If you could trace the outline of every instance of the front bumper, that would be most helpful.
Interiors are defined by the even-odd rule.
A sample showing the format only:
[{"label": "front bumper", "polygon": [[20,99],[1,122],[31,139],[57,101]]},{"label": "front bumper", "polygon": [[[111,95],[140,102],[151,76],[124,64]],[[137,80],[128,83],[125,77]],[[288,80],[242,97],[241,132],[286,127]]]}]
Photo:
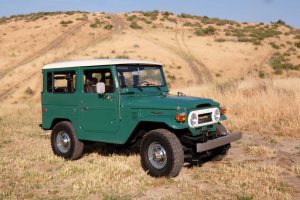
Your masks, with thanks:
[{"label": "front bumper", "polygon": [[233,133],[225,136],[219,137],[215,139],[209,140],[207,142],[203,143],[197,143],[196,148],[198,153],[206,151],[217,148],[218,147],[225,146],[223,145],[229,144],[236,141],[241,139],[242,137],[242,133]]}]

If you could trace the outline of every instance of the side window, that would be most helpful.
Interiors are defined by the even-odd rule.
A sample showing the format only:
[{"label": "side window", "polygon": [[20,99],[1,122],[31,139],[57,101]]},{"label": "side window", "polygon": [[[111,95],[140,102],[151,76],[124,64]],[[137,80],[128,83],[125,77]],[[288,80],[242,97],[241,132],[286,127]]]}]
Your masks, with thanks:
[{"label": "side window", "polygon": [[50,93],[71,93],[75,92],[76,88],[76,75],[75,71],[67,71],[63,72],[49,72],[47,75],[47,91]]},{"label": "side window", "polygon": [[100,82],[103,82],[105,85],[105,91],[106,93],[110,93],[114,92],[114,85],[111,70],[109,69],[98,69],[94,70],[84,70],[84,92],[87,93],[96,93],[96,84]]}]

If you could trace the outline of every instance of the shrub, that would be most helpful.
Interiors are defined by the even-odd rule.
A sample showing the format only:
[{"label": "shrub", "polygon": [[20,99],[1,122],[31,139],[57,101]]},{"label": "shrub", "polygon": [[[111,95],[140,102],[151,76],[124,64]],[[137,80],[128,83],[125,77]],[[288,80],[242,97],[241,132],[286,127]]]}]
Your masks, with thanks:
[{"label": "shrub", "polygon": [[219,38],[214,40],[217,42],[225,42],[227,40],[223,38]]},{"label": "shrub", "polygon": [[114,25],[108,24],[104,26],[104,29],[109,30],[110,30],[114,27],[112,26]]},{"label": "shrub", "polygon": [[198,36],[214,35],[216,31],[216,30],[213,26],[209,26],[206,28],[201,28],[201,27],[196,29],[194,33]]},{"label": "shrub", "polygon": [[236,23],[234,22],[229,20],[225,20],[217,18],[210,18],[206,16],[202,17],[200,19],[203,24],[216,24],[218,26],[222,26],[228,24],[233,25]]},{"label": "shrub", "polygon": [[300,48],[300,42],[296,42],[298,43],[295,43],[295,46],[298,48]]},{"label": "shrub", "polygon": [[190,27],[194,25],[190,22],[186,22],[182,25],[185,26],[189,26]]},{"label": "shrub", "polygon": [[64,21],[62,21],[59,23],[63,26],[66,26],[74,22],[70,20],[66,21],[62,20]]},{"label": "shrub", "polygon": [[182,13],[179,15],[177,16],[183,18],[188,18],[192,19],[196,17],[195,16],[190,14]]},{"label": "shrub", "polygon": [[284,57],[289,55],[287,54],[283,54],[283,55],[277,52],[273,54],[269,61],[270,64],[275,71],[276,74],[281,74],[283,69],[288,70],[300,70],[300,64],[296,65],[289,63],[287,58]]},{"label": "shrub", "polygon": [[279,46],[273,42],[270,42],[269,45],[275,49],[280,49],[280,46]]},{"label": "shrub", "polygon": [[135,15],[130,15],[132,16],[128,16],[127,19],[129,21],[133,21],[137,19],[137,16]]},{"label": "shrub", "polygon": [[142,14],[146,17],[151,17],[149,18],[153,21],[157,19],[159,12],[160,11],[155,10],[154,11],[142,12]]},{"label": "shrub", "polygon": [[279,19],[275,24],[283,25],[287,25],[286,24],[283,20]]},{"label": "shrub", "polygon": [[123,59],[129,59],[129,56],[124,54],[122,55],[117,55],[116,58]]},{"label": "shrub", "polygon": [[89,25],[91,26],[89,27],[93,28],[97,28],[97,24],[94,23]]},{"label": "shrub", "polygon": [[265,72],[261,71],[259,71],[258,74],[259,77],[263,79],[264,79],[266,75]]},{"label": "shrub", "polygon": [[142,29],[142,28],[137,22],[133,21],[132,23],[131,21],[130,27],[133,29]]}]

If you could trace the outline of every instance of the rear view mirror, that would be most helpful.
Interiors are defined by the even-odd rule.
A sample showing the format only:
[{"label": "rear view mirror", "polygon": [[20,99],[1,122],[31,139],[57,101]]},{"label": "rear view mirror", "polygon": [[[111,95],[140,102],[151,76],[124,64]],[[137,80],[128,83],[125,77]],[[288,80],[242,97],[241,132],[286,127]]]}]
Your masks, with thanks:
[{"label": "rear view mirror", "polygon": [[105,92],[105,84],[102,82],[100,82],[96,84],[96,92],[99,94],[104,94]]}]

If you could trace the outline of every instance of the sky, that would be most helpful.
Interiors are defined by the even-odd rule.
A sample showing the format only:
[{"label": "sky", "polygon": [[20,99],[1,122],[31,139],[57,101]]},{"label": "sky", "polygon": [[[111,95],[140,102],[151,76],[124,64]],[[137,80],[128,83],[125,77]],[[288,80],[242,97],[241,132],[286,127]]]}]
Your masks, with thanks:
[{"label": "sky", "polygon": [[135,11],[147,11],[156,10],[173,12],[177,14],[183,13],[187,13],[195,15],[212,17],[216,17],[224,19],[229,19],[241,22],[264,22],[266,23],[275,22],[280,19],[284,21],[288,24],[296,28],[300,28],[300,0],[187,0],[183,1],[175,0],[149,0],[145,1],[139,0],[0,0],[0,16],[7,16],[19,14],[26,14],[34,12],[47,11],[75,11],[108,12],[113,13]]}]

